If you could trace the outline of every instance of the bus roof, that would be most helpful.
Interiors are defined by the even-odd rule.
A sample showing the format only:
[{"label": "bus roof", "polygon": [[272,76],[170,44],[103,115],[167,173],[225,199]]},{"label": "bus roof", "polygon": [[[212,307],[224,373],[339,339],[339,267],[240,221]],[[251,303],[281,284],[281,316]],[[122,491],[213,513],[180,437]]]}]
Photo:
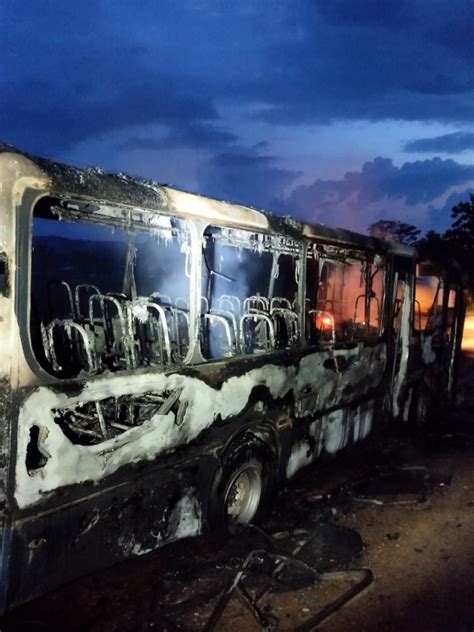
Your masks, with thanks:
[{"label": "bus roof", "polygon": [[334,228],[321,224],[310,224],[298,221],[292,217],[275,215],[267,211],[225,201],[221,201],[201,195],[180,190],[149,180],[143,180],[120,173],[110,174],[96,167],[82,169],[31,155],[6,144],[0,143],[0,154],[21,155],[35,164],[45,175],[51,184],[51,192],[63,196],[75,196],[144,208],[154,211],[161,211],[223,221],[235,225],[286,234],[296,239],[306,238],[322,240],[329,243],[352,246],[410,257],[414,256],[416,252],[414,248],[400,243],[381,240],[341,228]]}]

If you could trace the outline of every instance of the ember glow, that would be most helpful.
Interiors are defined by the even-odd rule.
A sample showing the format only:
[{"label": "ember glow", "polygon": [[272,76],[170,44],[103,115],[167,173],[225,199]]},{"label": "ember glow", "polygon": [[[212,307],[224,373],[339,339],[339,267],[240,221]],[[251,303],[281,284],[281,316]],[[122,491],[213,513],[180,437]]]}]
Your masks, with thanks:
[{"label": "ember glow", "polygon": [[329,328],[334,328],[334,319],[330,313],[326,312],[317,312],[314,317],[315,327],[321,330],[325,330]]},{"label": "ember glow", "polygon": [[462,343],[462,350],[470,354],[474,354],[474,314],[468,314],[465,320],[463,336]]}]

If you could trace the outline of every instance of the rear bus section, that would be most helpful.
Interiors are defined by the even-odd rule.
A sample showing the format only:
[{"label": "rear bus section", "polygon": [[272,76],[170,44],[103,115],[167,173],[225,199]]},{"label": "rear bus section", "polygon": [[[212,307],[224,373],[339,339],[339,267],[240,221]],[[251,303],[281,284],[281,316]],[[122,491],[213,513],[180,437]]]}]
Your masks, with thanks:
[{"label": "rear bus section", "polygon": [[416,267],[416,280],[414,294],[411,356],[413,391],[411,410],[413,420],[420,428],[427,424],[438,410],[438,415],[456,404],[458,374],[464,319],[467,301],[466,291],[463,285],[461,271],[455,262],[451,262],[449,266],[429,261],[419,261]]}]

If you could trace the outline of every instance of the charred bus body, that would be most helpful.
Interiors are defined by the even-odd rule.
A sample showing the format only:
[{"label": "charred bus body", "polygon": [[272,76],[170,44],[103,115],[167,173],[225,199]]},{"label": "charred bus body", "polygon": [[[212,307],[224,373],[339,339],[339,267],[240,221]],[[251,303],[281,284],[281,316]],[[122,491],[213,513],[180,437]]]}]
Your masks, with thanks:
[{"label": "charred bus body", "polygon": [[1,609],[8,609],[81,574],[229,521],[244,523],[263,517],[275,486],[326,452],[332,454],[364,438],[381,419],[424,422],[429,405],[453,402],[464,305],[463,291],[456,273],[420,263],[413,249],[326,227],[306,225],[251,209],[96,170],[80,170],[25,155],[7,146],[0,146],[0,452],[2,520]]}]

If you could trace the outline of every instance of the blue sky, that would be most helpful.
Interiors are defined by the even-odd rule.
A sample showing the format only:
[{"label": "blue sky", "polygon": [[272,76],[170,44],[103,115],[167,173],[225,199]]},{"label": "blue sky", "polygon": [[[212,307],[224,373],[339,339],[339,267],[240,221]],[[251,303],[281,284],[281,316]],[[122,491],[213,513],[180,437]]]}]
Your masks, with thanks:
[{"label": "blue sky", "polygon": [[191,190],[316,222],[364,231],[376,219],[401,219],[425,229],[445,229],[450,223],[450,207],[474,191],[474,39],[472,35],[474,4],[471,0],[245,0],[235,3],[222,0],[83,0],[80,4],[58,0],[3,0],[0,6],[0,139],[30,152],[81,166],[96,165]]}]

